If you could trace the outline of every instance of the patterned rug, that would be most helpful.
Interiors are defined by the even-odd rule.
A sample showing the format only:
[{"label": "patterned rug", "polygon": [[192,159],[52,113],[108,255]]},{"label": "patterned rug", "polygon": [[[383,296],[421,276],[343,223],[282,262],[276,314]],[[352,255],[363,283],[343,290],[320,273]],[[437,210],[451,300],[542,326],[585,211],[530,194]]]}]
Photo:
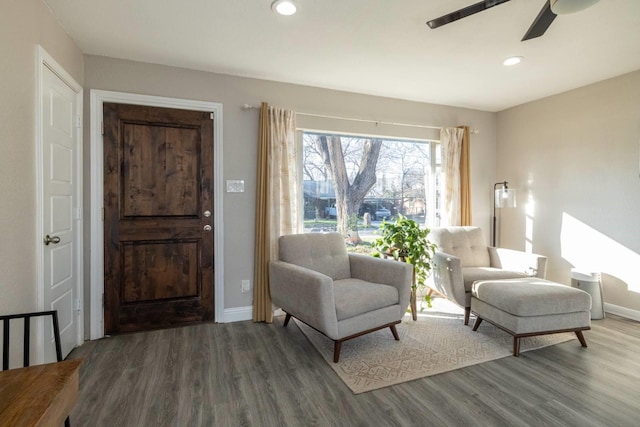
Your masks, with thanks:
[{"label": "patterned rug", "polygon": [[[357,394],[485,362],[512,355],[514,337],[486,322],[482,323],[477,331],[473,332],[472,327],[463,325],[463,309],[448,301],[440,298],[435,298],[431,309],[425,307],[415,323],[408,314],[403,319],[401,324],[397,325],[400,341],[395,341],[388,328],[347,341],[343,343],[339,363],[333,363],[333,341],[297,320],[296,324],[337,374],[353,392]],[[575,333],[564,333],[521,338],[520,353],[524,352],[560,343],[576,338]]]}]

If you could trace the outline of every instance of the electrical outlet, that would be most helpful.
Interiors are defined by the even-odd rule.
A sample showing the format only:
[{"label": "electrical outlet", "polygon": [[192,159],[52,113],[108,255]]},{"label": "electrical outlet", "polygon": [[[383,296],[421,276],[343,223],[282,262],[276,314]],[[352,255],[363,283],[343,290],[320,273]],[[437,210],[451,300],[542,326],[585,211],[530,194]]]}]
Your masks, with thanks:
[{"label": "electrical outlet", "polygon": [[245,293],[250,292],[250,281],[248,280],[242,280],[241,283],[241,293]]}]

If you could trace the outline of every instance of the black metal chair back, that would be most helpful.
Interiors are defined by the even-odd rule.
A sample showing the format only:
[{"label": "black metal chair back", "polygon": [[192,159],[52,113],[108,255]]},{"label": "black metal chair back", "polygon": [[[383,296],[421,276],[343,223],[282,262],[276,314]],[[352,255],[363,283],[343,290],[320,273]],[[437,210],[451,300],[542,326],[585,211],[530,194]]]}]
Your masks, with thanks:
[{"label": "black metal chair back", "polygon": [[54,338],[56,350],[57,361],[62,361],[62,357],[60,333],[57,312],[57,310],[47,311],[8,315],[4,315],[0,316],[0,320],[3,324],[2,370],[7,370],[9,366],[10,332],[10,324],[12,319],[24,319],[23,348],[23,367],[30,366],[30,329],[31,318],[43,316],[51,316],[53,324]]}]

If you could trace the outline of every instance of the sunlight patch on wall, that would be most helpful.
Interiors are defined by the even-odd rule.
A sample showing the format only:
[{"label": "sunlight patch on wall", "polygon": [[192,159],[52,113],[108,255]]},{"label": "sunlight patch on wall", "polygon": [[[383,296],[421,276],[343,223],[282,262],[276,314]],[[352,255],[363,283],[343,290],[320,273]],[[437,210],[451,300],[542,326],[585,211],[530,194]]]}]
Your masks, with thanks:
[{"label": "sunlight patch on wall", "polygon": [[637,268],[640,263],[640,255],[566,213],[563,214],[561,233],[561,256],[575,267],[583,268],[589,271],[598,271],[617,278],[627,284],[629,291],[640,293],[640,281],[637,274]]},{"label": "sunlight patch on wall", "polygon": [[535,202],[532,194],[529,194],[527,202],[525,206],[525,252],[532,253],[533,251],[533,232],[534,222]]}]

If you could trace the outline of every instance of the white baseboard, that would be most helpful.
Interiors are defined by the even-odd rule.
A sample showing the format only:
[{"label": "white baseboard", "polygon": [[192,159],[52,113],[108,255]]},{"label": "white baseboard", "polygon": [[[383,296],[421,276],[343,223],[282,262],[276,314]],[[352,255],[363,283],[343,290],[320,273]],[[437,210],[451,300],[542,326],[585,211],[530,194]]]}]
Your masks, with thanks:
[{"label": "white baseboard", "polygon": [[608,303],[604,303],[605,312],[608,313],[613,314],[633,320],[640,321],[640,311],[627,308]]},{"label": "white baseboard", "polygon": [[243,307],[228,308],[224,309],[223,323],[251,320],[253,319],[253,310],[252,306],[247,306]]},{"label": "white baseboard", "polygon": [[[222,323],[227,323],[240,321],[253,320],[253,306],[247,306],[243,307],[229,308],[224,310],[224,319]],[[274,310],[274,317],[281,316],[286,314],[283,310],[278,308]]]}]

